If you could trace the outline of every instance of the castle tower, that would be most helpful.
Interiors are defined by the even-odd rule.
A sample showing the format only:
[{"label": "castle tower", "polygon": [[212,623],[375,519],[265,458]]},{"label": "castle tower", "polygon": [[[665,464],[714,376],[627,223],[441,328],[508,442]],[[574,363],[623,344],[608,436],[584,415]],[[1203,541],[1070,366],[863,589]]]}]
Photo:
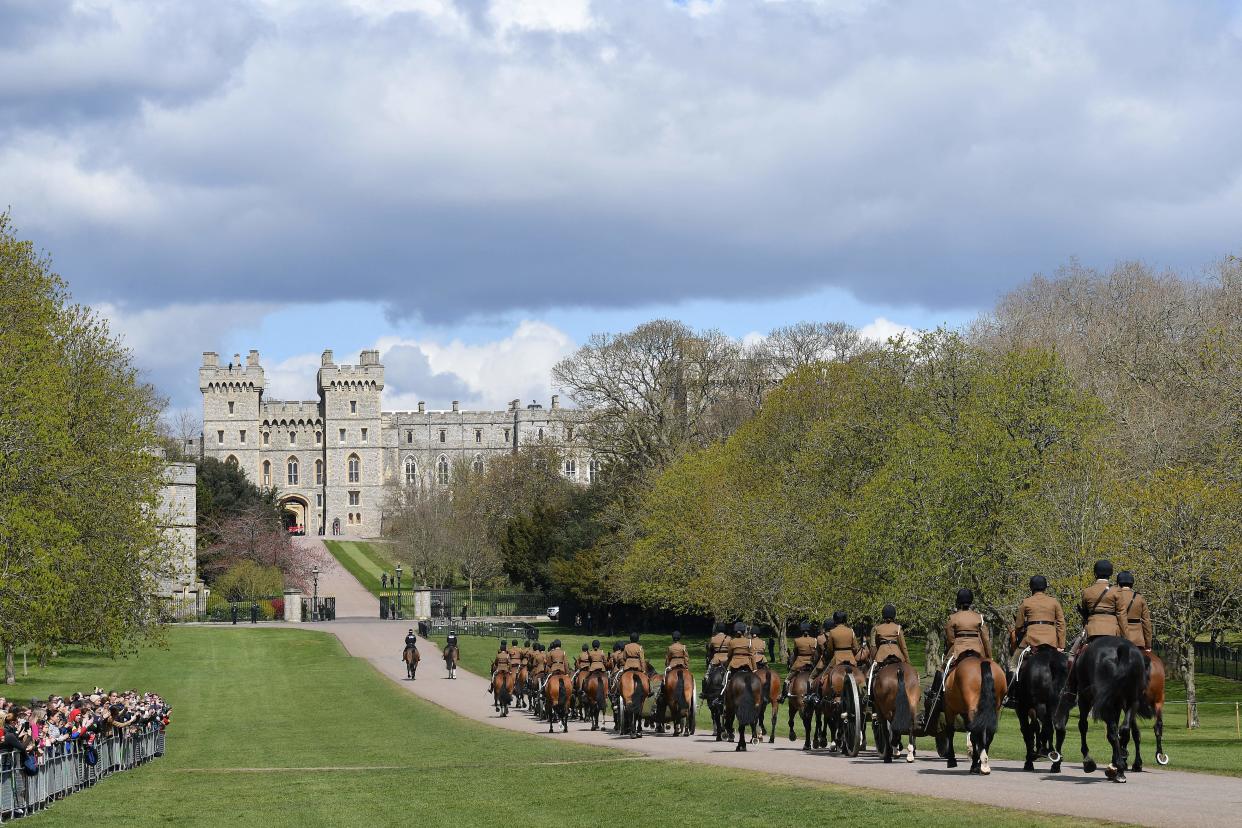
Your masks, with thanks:
[{"label": "castle tower", "polygon": [[258,428],[262,395],[264,390],[264,375],[257,350],[250,350],[243,365],[239,354],[223,367],[216,352],[204,352],[199,372],[200,387],[203,397],[203,431],[201,449],[205,456],[212,456],[227,462],[234,459],[250,480],[258,480],[260,437]]},{"label": "castle tower", "polygon": [[381,395],[384,385],[384,370],[376,350],[361,351],[358,365],[336,365],[332,350],[324,350],[317,382],[324,422],[325,499],[324,532],[330,536],[335,529],[344,534],[373,537],[380,535],[381,513],[384,500],[383,438],[381,432]]}]

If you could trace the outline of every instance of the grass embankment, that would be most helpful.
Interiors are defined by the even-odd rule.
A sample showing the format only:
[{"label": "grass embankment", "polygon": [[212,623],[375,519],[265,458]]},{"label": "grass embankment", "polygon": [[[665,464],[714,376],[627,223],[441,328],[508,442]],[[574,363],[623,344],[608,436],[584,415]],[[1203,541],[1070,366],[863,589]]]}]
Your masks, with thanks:
[{"label": "grass embankment", "polygon": [[35,819],[39,825],[348,825],[417,823],[450,826],[491,825],[513,819],[516,806],[521,822],[639,824],[658,814],[671,824],[716,825],[726,813],[729,825],[770,825],[773,814],[824,815],[856,825],[960,826],[968,809],[972,825],[1069,825],[1086,823],[1014,811],[790,781],[722,768],[634,759],[631,754],[548,738],[509,733],[459,717],[418,699],[345,651],[332,636],[295,629],[182,628],[170,629],[167,648],[116,661],[84,653],[70,653],[4,692],[11,697],[28,698],[97,685],[159,689],[174,706],[166,757],[135,770],[117,774],[94,788],[69,797]]},{"label": "grass embankment", "polygon": [[[1172,769],[1242,776],[1242,741],[1237,732],[1234,703],[1242,700],[1242,683],[1210,676],[1199,676],[1198,681],[1201,727],[1196,730],[1185,729],[1185,710],[1184,693],[1179,681],[1170,680],[1167,689],[1168,705],[1165,710],[1165,750],[1170,756]],[[462,636],[460,640],[463,667],[480,675],[487,675],[498,646],[498,640]],[[1015,713],[1003,709],[1000,728],[991,754],[997,758],[1022,759],[1026,752]],[[558,636],[572,658],[593,638],[571,628],[550,624],[540,624],[540,640],[547,645]],[[651,661],[659,668],[671,639],[668,633],[647,633],[640,638]],[[1071,718],[1063,751],[1069,764],[1078,763],[1080,755],[1076,717]],[[683,639],[694,657],[691,669],[702,679],[706,639],[698,636]],[[1146,765],[1155,768],[1152,722],[1145,719],[1142,723],[1142,754]],[[1103,728],[1094,723],[1087,739],[1095,757],[1108,756],[1109,750]],[[910,641],[911,657],[920,668],[923,663],[923,642]],[[787,713],[781,710],[777,733],[778,740],[788,740]],[[704,706],[697,715],[700,728],[710,727],[710,714]],[[619,636],[608,638],[598,636],[605,650],[610,650]],[[965,750],[965,736],[959,735],[956,743],[959,755]],[[935,750],[930,739],[920,742],[920,750]],[[796,726],[798,738],[802,738],[803,732],[799,721]],[[438,636],[437,643],[443,644],[443,636]]]},{"label": "grass embankment", "polygon": [[384,595],[396,596],[396,587],[383,587],[381,579],[382,575],[387,574],[390,580],[394,577],[396,563],[386,555],[385,545],[356,541],[342,541],[326,540],[325,545],[337,561],[366,589],[377,597]]}]

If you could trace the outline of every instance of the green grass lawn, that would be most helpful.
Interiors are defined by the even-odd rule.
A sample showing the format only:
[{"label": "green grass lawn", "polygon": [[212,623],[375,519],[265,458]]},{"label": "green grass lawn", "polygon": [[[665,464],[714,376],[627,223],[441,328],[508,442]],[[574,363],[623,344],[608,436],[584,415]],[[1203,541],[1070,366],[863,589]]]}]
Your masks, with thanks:
[{"label": "green grass lawn", "polygon": [[727,815],[728,825],[770,825],[774,814],[798,816],[824,815],[851,825],[961,825],[968,809],[971,824],[1001,825],[1086,824],[1025,813],[794,781],[696,764],[631,759],[632,754],[539,736],[509,733],[462,718],[422,701],[351,656],[330,635],[302,630],[183,627],[169,630],[167,647],[117,661],[72,651],[3,692],[10,697],[28,698],[98,685],[159,690],[174,705],[165,758],[111,777],[94,788],[72,795],[32,821],[31,825],[391,825],[410,822],[449,826],[495,825],[498,820],[556,824],[591,822],[626,825],[649,821],[657,814],[670,824],[716,825]]},{"label": "green grass lawn", "polygon": [[340,541],[326,540],[325,545],[340,564],[357,580],[376,597],[383,595],[396,595],[395,587],[386,588],[382,586],[381,576],[386,573],[391,580],[397,564],[388,556],[386,545],[359,541]]},{"label": "green grass lawn", "polygon": [[[1185,704],[1176,704],[1185,698],[1180,682],[1171,679],[1167,689],[1168,705],[1165,710],[1165,750],[1170,756],[1173,769],[1242,776],[1242,741],[1237,732],[1233,702],[1242,701],[1242,683],[1210,676],[1199,676],[1198,681],[1201,727],[1196,730],[1185,729]],[[463,668],[485,676],[498,647],[498,640],[462,636],[460,640]],[[1025,749],[1017,719],[1013,711],[1003,710],[1000,729],[991,754],[998,758],[1023,759]],[[541,641],[547,645],[557,636],[571,656],[576,655],[584,642],[590,643],[591,637],[579,634],[572,628],[549,624],[539,624]],[[668,633],[647,633],[640,638],[651,661],[659,668],[663,666],[663,657],[671,638]],[[696,677],[702,678],[705,638],[699,636],[683,639],[694,657],[692,665]],[[1077,719],[1071,718],[1063,751],[1069,764],[1079,762]],[[1088,740],[1095,758],[1107,757],[1110,751],[1102,727],[1093,724]],[[1142,749],[1145,764],[1154,767],[1154,740],[1151,721],[1142,721]],[[923,642],[910,641],[911,656],[920,667],[923,660]],[[779,716],[778,739],[787,739],[787,714],[783,709]],[[710,713],[703,706],[697,715],[700,728],[710,727]],[[600,637],[602,647],[610,651],[615,640]],[[921,750],[935,750],[931,739],[920,742]],[[964,749],[964,736],[959,735],[957,742],[959,756]],[[803,732],[799,721],[797,731],[800,740]],[[442,645],[443,636],[436,639]]]}]

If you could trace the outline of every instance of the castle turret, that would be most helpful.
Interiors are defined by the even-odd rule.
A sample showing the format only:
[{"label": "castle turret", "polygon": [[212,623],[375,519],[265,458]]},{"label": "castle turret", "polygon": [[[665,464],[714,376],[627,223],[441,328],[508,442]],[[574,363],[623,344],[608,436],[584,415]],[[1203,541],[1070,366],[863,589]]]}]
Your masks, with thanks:
[{"label": "castle turret", "polygon": [[323,352],[317,382],[326,429],[324,452],[327,480],[325,526],[330,530],[338,521],[342,533],[379,536],[384,481],[381,395],[384,385],[384,370],[376,350],[362,350],[357,365],[337,365],[331,350]]},{"label": "castle turret", "polygon": [[258,426],[264,383],[264,374],[257,351],[251,349],[244,363],[237,353],[226,365],[222,365],[216,352],[204,352],[199,372],[200,387],[203,397],[203,431],[201,449],[204,455],[237,462],[251,480],[257,480],[259,439]]}]

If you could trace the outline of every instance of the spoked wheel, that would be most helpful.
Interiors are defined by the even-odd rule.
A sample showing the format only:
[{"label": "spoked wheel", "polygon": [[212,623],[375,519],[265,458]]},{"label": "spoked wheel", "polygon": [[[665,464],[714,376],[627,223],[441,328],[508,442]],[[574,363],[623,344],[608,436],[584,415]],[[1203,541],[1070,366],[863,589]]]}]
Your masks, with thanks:
[{"label": "spoked wheel", "polygon": [[688,717],[687,728],[690,735],[694,735],[696,731],[696,725],[698,705],[697,686],[692,689],[692,698]]},{"label": "spoked wheel", "polygon": [[851,757],[857,756],[862,746],[864,735],[860,696],[856,682],[851,677],[847,676],[844,691],[842,695],[842,713],[840,747],[843,755]]}]

